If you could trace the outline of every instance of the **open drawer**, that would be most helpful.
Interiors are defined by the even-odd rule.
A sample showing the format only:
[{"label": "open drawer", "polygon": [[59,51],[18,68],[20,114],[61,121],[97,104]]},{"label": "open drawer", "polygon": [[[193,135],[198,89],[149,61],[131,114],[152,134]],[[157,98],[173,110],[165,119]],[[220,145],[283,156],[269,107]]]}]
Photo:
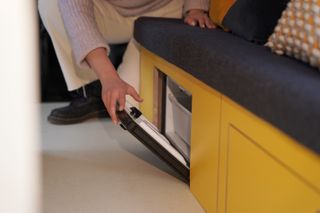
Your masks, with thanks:
[{"label": "open drawer", "polygon": [[159,105],[159,109],[163,126],[157,127],[146,119],[139,110],[128,103],[126,105],[126,109],[121,112],[116,112],[121,122],[121,126],[128,131],[140,141],[149,149],[170,166],[179,173],[186,182],[189,182],[190,153],[191,119],[192,98],[191,94],[167,76],[163,76],[161,83],[162,85],[160,94],[161,104]]},{"label": "open drawer", "polygon": [[125,110],[116,112],[120,122],[120,126],[131,133],[135,137],[162,160],[165,162],[179,174],[181,175],[183,181],[189,183],[189,163],[187,159],[173,146],[171,141],[159,132],[155,126],[146,119],[138,109],[127,104]]}]

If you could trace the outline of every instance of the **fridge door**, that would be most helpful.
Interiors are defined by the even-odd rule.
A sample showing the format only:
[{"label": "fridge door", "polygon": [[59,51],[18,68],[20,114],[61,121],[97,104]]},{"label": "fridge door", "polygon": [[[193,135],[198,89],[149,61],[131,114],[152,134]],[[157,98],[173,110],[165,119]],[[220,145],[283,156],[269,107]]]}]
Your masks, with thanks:
[{"label": "fridge door", "polygon": [[171,143],[166,137],[159,132],[155,126],[146,119],[138,109],[127,104],[125,110],[116,112],[120,122],[120,126],[126,130],[127,130],[143,144],[151,151],[155,154],[161,159],[165,162],[179,174],[181,175],[182,180],[188,183],[189,181],[189,164],[187,160],[183,156]]}]

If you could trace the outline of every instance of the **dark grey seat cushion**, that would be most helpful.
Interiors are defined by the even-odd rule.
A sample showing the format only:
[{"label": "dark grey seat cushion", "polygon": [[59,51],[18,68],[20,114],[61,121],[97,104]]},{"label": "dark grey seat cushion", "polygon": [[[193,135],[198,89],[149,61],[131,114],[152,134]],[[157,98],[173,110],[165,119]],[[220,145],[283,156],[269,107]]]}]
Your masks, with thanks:
[{"label": "dark grey seat cushion", "polygon": [[137,20],[135,24],[134,37],[142,46],[186,71],[201,81],[229,97],[255,114],[276,126],[303,144],[320,154],[320,73],[316,70],[303,63],[290,58],[273,54],[265,47],[251,43],[218,29],[211,30],[192,27],[185,25],[181,20],[173,19],[149,18],[144,17]]}]

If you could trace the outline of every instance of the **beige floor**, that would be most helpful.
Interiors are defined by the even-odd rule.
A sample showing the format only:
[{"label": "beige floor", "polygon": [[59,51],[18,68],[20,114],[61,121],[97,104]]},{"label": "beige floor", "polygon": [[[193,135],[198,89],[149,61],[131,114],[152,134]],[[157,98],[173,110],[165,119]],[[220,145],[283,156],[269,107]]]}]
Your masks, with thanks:
[{"label": "beige floor", "polygon": [[188,186],[172,175],[174,173],[163,163],[128,133],[113,124],[107,119],[93,119],[81,124],[62,126],[53,125],[46,122],[46,117],[51,109],[62,104],[42,104],[41,121],[42,144],[43,204],[43,213],[50,213],[132,213],[158,213],[174,212],[181,213],[199,213],[204,212],[189,190]]}]

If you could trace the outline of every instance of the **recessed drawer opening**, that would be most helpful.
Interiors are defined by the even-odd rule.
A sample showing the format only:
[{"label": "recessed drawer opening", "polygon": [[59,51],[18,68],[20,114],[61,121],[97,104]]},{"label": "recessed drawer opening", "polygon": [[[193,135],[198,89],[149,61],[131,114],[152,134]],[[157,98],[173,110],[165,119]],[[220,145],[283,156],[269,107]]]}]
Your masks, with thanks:
[{"label": "recessed drawer opening", "polygon": [[166,81],[165,103],[165,119],[164,132],[165,136],[169,139],[173,146],[183,155],[185,159],[189,162],[190,156],[190,143],[191,123],[192,101],[192,97],[191,93],[186,90],[170,78],[167,76]]}]

